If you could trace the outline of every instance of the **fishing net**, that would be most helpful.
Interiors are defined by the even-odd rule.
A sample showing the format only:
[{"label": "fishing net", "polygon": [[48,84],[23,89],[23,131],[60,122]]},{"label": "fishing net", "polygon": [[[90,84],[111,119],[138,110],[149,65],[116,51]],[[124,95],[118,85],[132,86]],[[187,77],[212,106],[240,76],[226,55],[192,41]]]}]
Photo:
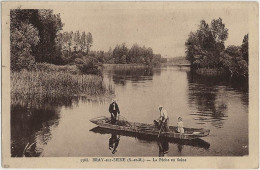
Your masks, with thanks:
[{"label": "fishing net", "polygon": [[120,115],[119,114],[118,119],[116,122],[116,125],[123,126],[131,126],[131,125],[126,119],[126,118]]}]

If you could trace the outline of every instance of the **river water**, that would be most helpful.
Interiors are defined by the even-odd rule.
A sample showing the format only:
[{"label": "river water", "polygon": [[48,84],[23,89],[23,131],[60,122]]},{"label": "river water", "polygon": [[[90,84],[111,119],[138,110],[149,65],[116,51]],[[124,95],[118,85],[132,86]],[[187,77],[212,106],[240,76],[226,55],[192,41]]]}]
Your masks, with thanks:
[{"label": "river water", "polygon": [[[230,80],[229,78],[221,77],[223,78],[201,77],[190,72],[189,68],[170,67],[156,68],[152,69],[137,67],[109,66],[104,69],[104,82],[113,86],[115,90],[115,95],[106,97],[100,96],[88,98],[89,97],[70,97],[58,99],[50,99],[46,98],[42,103],[20,104],[22,101],[16,103],[11,105],[11,155],[14,157],[29,156],[60,157],[65,157],[132,156],[237,156],[248,155],[248,86],[247,82]],[[158,105],[163,105],[168,112],[170,119],[169,125],[176,125],[178,117],[182,117],[185,127],[203,128],[210,129],[210,135],[194,141],[182,141],[178,140],[170,141],[160,141],[130,134],[115,134],[109,131],[98,128],[88,120],[98,116],[110,116],[108,112],[108,108],[112,98],[116,97],[123,118],[133,122],[138,122],[151,123],[159,116]]]}]

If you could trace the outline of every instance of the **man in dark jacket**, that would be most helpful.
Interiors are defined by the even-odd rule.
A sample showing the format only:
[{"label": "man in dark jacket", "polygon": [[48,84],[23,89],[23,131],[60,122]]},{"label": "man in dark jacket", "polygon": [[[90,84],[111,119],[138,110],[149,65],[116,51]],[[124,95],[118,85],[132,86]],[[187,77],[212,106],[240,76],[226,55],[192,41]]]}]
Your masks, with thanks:
[{"label": "man in dark jacket", "polygon": [[113,99],[112,102],[109,107],[109,111],[111,115],[111,123],[114,124],[115,124],[117,116],[118,115],[120,114],[120,111],[115,99]]}]

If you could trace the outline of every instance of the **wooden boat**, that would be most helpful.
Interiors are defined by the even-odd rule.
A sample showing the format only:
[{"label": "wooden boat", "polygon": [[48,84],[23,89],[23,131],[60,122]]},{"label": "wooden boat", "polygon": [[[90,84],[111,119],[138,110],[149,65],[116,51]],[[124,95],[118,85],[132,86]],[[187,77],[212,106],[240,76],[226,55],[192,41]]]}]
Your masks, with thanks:
[{"label": "wooden boat", "polygon": [[[117,124],[111,124],[110,121],[111,123],[110,117],[101,116],[103,117],[99,117],[89,120],[93,123],[103,128],[116,130],[119,131],[137,133],[143,135],[154,136],[158,136],[159,132],[158,128],[155,125],[142,123],[129,122],[124,120],[120,120],[115,123]],[[160,133],[160,137],[172,138],[177,139],[187,139],[189,140],[204,137],[209,135],[210,130],[201,128],[200,129],[194,128],[184,128],[184,133],[181,133],[177,132],[177,127],[175,126],[169,126],[169,132],[162,132]]]}]

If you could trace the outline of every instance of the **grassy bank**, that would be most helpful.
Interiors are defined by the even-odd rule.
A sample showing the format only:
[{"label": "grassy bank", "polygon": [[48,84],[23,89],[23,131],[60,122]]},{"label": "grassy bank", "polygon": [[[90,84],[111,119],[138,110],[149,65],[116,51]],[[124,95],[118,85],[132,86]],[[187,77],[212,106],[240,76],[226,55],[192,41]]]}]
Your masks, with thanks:
[{"label": "grassy bank", "polygon": [[50,64],[36,64],[36,69],[31,71],[23,70],[19,72],[11,72],[11,98],[29,98],[34,99],[49,97],[77,96],[98,95],[102,94],[113,93],[113,88],[110,86],[106,86],[103,82],[102,77],[94,75],[88,75],[80,74],[76,66],[58,66]]}]

